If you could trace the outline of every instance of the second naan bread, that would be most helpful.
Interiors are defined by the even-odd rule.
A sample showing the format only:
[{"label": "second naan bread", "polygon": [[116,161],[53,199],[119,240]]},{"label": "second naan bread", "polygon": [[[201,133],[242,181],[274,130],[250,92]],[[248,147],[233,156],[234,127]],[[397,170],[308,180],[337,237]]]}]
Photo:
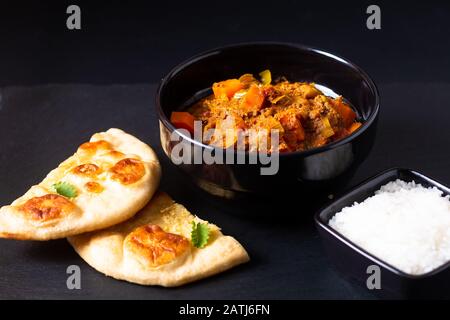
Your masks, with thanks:
[{"label": "second naan bread", "polygon": [[231,237],[223,235],[218,227],[212,224],[207,224],[211,234],[205,248],[195,248],[190,241],[191,236],[192,222],[201,223],[207,223],[188,212],[185,207],[174,202],[167,194],[159,193],[152,198],[149,204],[131,219],[120,224],[107,229],[71,237],[67,239],[83,259],[98,271],[118,279],[145,285],[177,286],[216,274],[224,271],[249,260],[248,254],[238,241]]}]

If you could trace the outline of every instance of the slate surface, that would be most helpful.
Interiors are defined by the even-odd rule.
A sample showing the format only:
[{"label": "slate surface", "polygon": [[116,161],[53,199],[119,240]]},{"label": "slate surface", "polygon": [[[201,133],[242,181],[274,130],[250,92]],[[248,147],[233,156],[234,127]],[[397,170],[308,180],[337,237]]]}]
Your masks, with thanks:
[{"label": "slate surface", "polygon": [[[76,1],[82,11],[82,31],[68,31],[66,27],[66,9],[70,1],[5,1],[0,4],[0,205],[9,203],[43,178],[46,173],[73,152],[75,148],[93,132],[116,126],[131,132],[154,146],[162,162],[164,173],[161,187],[195,213],[220,225],[226,233],[234,235],[246,246],[252,258],[249,264],[212,278],[177,289],[147,288],[113,280],[98,273],[82,262],[64,240],[45,243],[34,243],[0,240],[0,298],[126,298],[153,299],[239,298],[375,298],[372,294],[343,280],[334,270],[325,256],[312,222],[312,216],[317,207],[325,201],[322,195],[312,201],[300,198],[290,209],[278,209],[276,200],[249,213],[238,207],[219,205],[194,188],[164,157],[159,146],[158,129],[153,107],[155,83],[174,65],[198,52],[226,44],[248,41],[284,41],[312,45],[341,55],[358,64],[373,77],[381,91],[381,111],[377,138],[372,153],[348,185],[354,184],[390,166],[410,166],[449,185],[450,99],[450,43],[445,37],[450,31],[448,2],[432,0],[425,4],[408,1],[376,1],[381,8],[382,30],[370,31],[366,28],[366,8],[374,1],[232,1],[219,7],[212,6],[211,1],[94,1]],[[69,291],[66,287],[66,267],[78,263],[82,269],[82,291]],[[273,218],[273,213],[292,217],[281,222]]]},{"label": "slate surface", "polygon": [[[299,196],[289,208],[277,209],[277,202],[287,199],[272,199],[252,212],[235,206],[220,205],[195,188],[167,159],[160,148],[158,124],[154,108],[154,94],[156,85],[141,84],[127,85],[107,85],[57,84],[34,86],[8,86],[0,89],[0,204],[7,204],[25,192],[29,186],[39,182],[47,172],[73,153],[76,147],[93,133],[111,127],[118,127],[130,132],[153,146],[161,160],[163,169],[162,188],[194,213],[221,226],[225,233],[235,236],[248,250],[252,259],[249,263],[222,274],[184,287],[171,289],[138,286],[106,277],[91,268],[81,260],[65,240],[46,242],[23,242],[0,239],[0,298],[50,298],[73,299],[81,298],[146,299],[285,299],[318,298],[369,299],[376,298],[371,292],[351,284],[340,277],[326,257],[314,227],[312,217],[316,209],[327,200],[323,194],[312,202]],[[445,184],[450,184],[449,160],[450,114],[450,85],[443,83],[422,83],[391,82],[379,84],[382,102],[378,133],[372,153],[359,169],[348,185],[352,185],[390,166],[408,166],[436,178]],[[82,290],[68,290],[66,286],[66,267],[72,264],[80,265],[82,272]]]}]

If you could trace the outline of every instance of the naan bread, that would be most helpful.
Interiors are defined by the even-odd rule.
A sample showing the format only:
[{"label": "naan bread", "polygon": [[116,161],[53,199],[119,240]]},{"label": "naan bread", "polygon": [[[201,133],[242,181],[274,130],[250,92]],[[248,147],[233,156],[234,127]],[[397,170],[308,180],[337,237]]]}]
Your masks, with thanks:
[{"label": "naan bread", "polygon": [[[136,138],[118,129],[109,129],[108,131],[94,134],[89,142],[82,144],[74,155],[67,159],[56,169],[50,172],[46,178],[39,184],[34,186],[24,195],[16,200],[9,206],[5,206],[0,209],[0,237],[27,240],[46,240],[65,237],[108,227],[126,220],[138,212],[151,198],[159,184],[161,172],[159,163],[155,154],[150,147]],[[59,182],[65,182],[75,187],[78,195],[73,198],[68,198],[58,194],[54,191],[53,185]]]},{"label": "naan bread", "polygon": [[187,211],[185,207],[176,203],[166,193],[158,193],[152,199],[149,204],[131,219],[113,227],[103,230],[67,238],[81,257],[96,270],[114,278],[145,285],[177,286],[216,274],[248,261],[249,258],[244,248],[232,237],[223,235],[218,227],[209,223],[210,237],[204,248],[196,248],[191,244],[190,237],[192,222],[205,222]]}]

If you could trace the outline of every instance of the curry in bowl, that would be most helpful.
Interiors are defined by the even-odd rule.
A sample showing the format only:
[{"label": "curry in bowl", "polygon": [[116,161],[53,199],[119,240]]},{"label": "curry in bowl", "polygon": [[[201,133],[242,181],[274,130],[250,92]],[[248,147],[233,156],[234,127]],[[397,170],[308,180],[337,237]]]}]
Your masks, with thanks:
[{"label": "curry in bowl", "polygon": [[[269,69],[259,73],[259,80],[251,74],[245,74],[237,79],[230,79],[214,83],[212,87],[213,94],[206,97],[190,106],[185,112],[171,112],[171,122],[175,127],[186,129],[193,134],[194,128],[194,121],[201,121],[203,133],[209,130],[213,134],[202,134],[202,143],[224,148],[236,148],[238,139],[238,131],[244,132],[251,130],[258,133],[264,131],[278,130],[279,142],[267,151],[272,152],[277,151],[281,153],[285,152],[302,151],[322,146],[348,136],[360,127],[361,123],[356,120],[356,113],[344,100],[341,96],[335,98],[327,96],[312,83],[300,82],[291,82],[283,78],[273,81]],[[247,151],[252,150],[252,145],[247,138],[244,142],[244,147]]]}]

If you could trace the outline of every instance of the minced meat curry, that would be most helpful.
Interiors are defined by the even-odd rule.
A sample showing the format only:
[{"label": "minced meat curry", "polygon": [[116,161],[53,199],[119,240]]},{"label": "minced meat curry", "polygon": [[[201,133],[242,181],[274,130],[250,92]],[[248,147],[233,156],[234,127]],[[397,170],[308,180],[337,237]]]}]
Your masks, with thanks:
[{"label": "minced meat curry", "polygon": [[[268,131],[274,129],[278,130],[279,136],[278,152],[302,151],[321,146],[345,137],[349,135],[360,127],[361,123],[356,120],[356,114],[348,104],[343,101],[342,97],[333,98],[326,96],[311,83],[295,82],[290,82],[285,79],[272,82],[270,71],[266,70],[260,73],[260,79],[256,79],[252,74],[244,74],[238,79],[231,79],[214,83],[212,87],[213,94],[197,102],[188,108],[186,112],[172,112],[171,121],[176,128],[183,128],[193,132],[195,120],[201,120],[203,125],[202,129],[204,134],[208,130],[213,131],[212,135],[203,135],[203,143],[225,148],[236,147],[238,130],[245,132],[253,129],[253,132]],[[247,138],[245,145],[246,150],[252,149]],[[234,136],[230,136],[229,132],[235,132]]]}]

